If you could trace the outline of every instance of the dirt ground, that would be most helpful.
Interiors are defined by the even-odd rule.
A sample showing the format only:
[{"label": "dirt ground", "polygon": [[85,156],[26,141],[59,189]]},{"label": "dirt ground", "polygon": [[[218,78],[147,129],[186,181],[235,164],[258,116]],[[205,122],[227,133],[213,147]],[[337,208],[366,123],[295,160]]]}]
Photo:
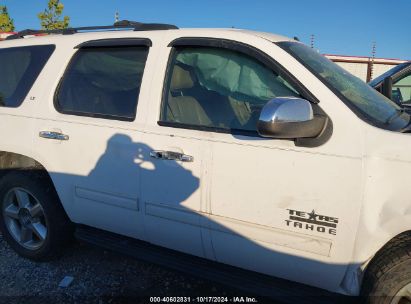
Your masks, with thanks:
[{"label": "dirt ground", "polygon": [[[229,303],[233,303],[236,297],[252,296],[238,290],[234,290],[226,286],[196,278],[114,253],[80,242],[75,242],[60,259],[45,263],[38,263],[19,257],[6,243],[0,234],[0,303],[112,303],[155,303],[151,297],[157,297],[156,300],[164,300],[169,303],[179,301],[189,303],[199,302],[197,297],[227,297]],[[58,287],[61,281],[66,275],[75,278],[68,287]],[[256,296],[258,303],[274,302]],[[205,298],[202,303],[209,303]],[[180,297],[171,299],[166,297]]]}]

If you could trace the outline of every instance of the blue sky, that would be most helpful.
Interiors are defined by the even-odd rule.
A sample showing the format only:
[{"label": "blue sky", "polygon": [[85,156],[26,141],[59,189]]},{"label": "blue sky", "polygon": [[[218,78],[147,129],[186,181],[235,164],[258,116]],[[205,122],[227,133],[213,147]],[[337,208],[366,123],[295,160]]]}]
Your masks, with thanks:
[{"label": "blue sky", "polygon": [[[365,56],[370,56],[373,40],[377,43],[377,57],[411,59],[411,44],[409,23],[411,8],[410,0],[305,0],[144,0],[61,0],[65,6],[64,14],[71,16],[71,26],[103,25],[110,24],[114,21],[114,15],[117,9],[120,14],[120,19],[125,19],[146,22],[158,22],[175,24],[181,27],[235,27],[272,32],[292,37],[296,36],[309,45],[311,33],[315,35],[315,46],[323,53]],[[0,5],[7,6],[18,30],[29,28],[39,28],[39,22],[36,15],[46,7],[47,0],[0,0]]]}]

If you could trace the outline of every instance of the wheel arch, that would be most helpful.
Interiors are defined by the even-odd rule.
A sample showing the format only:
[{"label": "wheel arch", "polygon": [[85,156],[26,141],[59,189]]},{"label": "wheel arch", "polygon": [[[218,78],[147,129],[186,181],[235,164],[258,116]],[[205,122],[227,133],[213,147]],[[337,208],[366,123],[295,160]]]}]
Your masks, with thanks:
[{"label": "wheel arch", "polygon": [[397,245],[399,243],[409,243],[411,246],[411,229],[397,233],[394,237],[393,237],[381,244],[380,245],[373,255],[371,255],[365,264],[364,271],[365,272],[366,272],[370,264],[380,255],[387,250],[391,249],[392,247]]},{"label": "wheel arch", "polygon": [[40,170],[45,172],[50,177],[46,169],[40,162],[33,158],[22,154],[6,151],[0,151],[0,178],[10,170],[21,170],[25,169]]},{"label": "wheel arch", "polygon": [[400,243],[407,243],[411,245],[411,230],[409,227],[400,229],[388,229],[386,226],[384,232],[380,231],[380,233],[373,237],[370,237],[366,240],[363,239],[357,240],[356,251],[352,259],[352,263],[348,267],[345,275],[340,285],[340,286],[345,294],[354,295],[359,295],[364,283],[364,279],[371,266],[383,256],[385,252],[389,251]]},{"label": "wheel arch", "polygon": [[29,170],[33,172],[41,172],[49,181],[53,188],[56,192],[59,199],[59,202],[63,208],[67,216],[67,212],[64,207],[64,204],[61,203],[61,198],[54,182],[51,176],[45,166],[39,161],[33,157],[18,153],[7,151],[0,151],[0,179],[9,172],[15,170]]},{"label": "wheel arch", "polygon": [[[382,273],[387,270],[381,269],[385,264],[384,261],[384,257],[390,256],[392,261],[396,260],[395,252],[399,252],[405,248],[411,248],[411,230],[406,230],[396,235],[387,242],[376,251],[374,255],[363,265],[362,277],[361,288],[361,294],[365,295],[368,293],[367,286],[370,277],[375,277],[378,273]],[[408,253],[407,257],[411,260]]]}]

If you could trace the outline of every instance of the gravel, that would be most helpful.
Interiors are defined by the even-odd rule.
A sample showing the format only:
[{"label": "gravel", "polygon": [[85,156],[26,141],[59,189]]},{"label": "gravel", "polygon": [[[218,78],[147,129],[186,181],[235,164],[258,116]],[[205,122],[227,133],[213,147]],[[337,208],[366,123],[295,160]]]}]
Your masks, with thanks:
[{"label": "gravel", "polygon": [[[150,297],[165,297],[176,296],[180,297],[213,296],[225,297],[244,296],[243,292],[231,289],[225,286],[186,275],[114,253],[80,242],[75,242],[60,259],[45,263],[34,262],[20,257],[9,247],[0,234],[0,303],[7,303],[102,303],[150,303]],[[72,282],[66,287],[58,287],[65,277],[73,277]],[[263,302],[259,298],[259,303]]]}]

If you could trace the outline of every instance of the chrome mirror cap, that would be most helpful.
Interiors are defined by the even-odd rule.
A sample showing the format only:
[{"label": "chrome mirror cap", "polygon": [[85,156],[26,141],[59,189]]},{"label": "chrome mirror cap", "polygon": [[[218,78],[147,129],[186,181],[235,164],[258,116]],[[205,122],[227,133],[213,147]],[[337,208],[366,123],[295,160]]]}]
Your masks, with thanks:
[{"label": "chrome mirror cap", "polygon": [[257,129],[259,134],[264,137],[268,137],[284,139],[293,139],[311,137],[315,137],[319,135],[324,127],[325,123],[326,117],[322,116],[318,117],[314,116],[313,109],[310,102],[304,99],[293,97],[279,97],[271,100],[264,106],[260,114],[259,120],[257,124]]},{"label": "chrome mirror cap", "polygon": [[271,100],[264,106],[260,114],[259,120],[265,122],[269,123],[271,122],[278,123],[295,122],[308,121],[313,119],[313,111],[311,105],[307,100],[299,98],[289,97],[279,97]]}]

